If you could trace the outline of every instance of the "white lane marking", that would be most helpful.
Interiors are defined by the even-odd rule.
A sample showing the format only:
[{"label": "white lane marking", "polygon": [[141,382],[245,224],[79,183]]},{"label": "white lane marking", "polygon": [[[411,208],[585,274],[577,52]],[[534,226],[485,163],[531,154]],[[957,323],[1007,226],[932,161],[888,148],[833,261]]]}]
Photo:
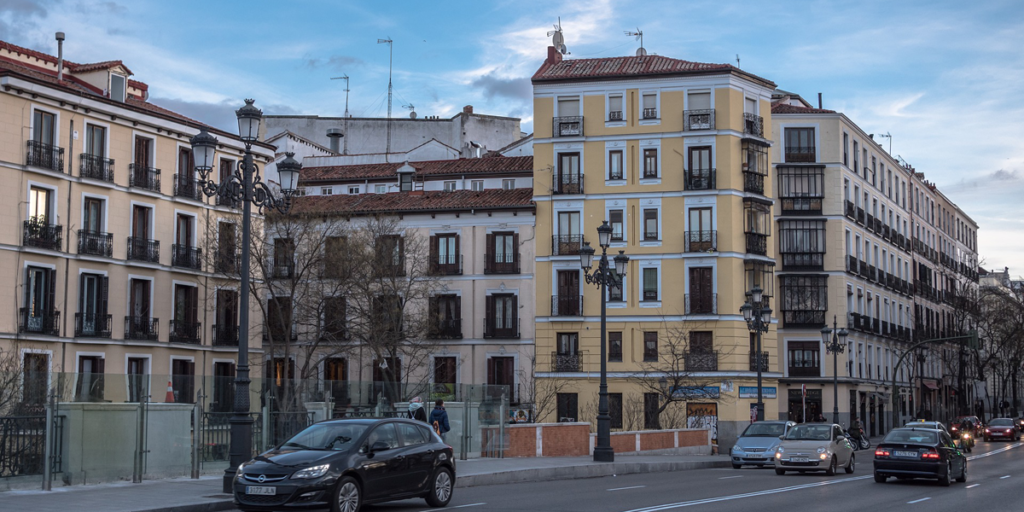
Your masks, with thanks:
[{"label": "white lane marking", "polygon": [[658,512],[672,509],[739,499],[751,497],[755,497],[780,493],[792,491],[856,481],[873,478],[872,474],[864,476],[848,478],[836,480],[817,482],[761,491],[740,494],[728,496],[716,497],[690,501],[659,505],[643,508],[633,509],[625,512]]},{"label": "white lane marking", "polygon": [[639,485],[637,486],[633,486],[617,488],[607,489],[607,491],[615,491],[633,489],[642,488],[647,487],[643,485]]},{"label": "white lane marking", "polygon": [[1005,479],[1010,478],[1011,475],[1007,475],[1000,477],[1000,479]]},{"label": "white lane marking", "polygon": [[981,484],[974,484],[966,486],[966,489],[970,489],[976,487],[977,487]]},{"label": "white lane marking", "polygon": [[1024,443],[1014,443],[1016,444],[1008,445],[999,449],[984,453],[970,456],[967,458],[969,461],[1002,453],[1012,449],[1024,446]]},{"label": "white lane marking", "polygon": [[907,502],[909,504],[914,504],[929,500],[930,500],[930,497],[926,497],[920,499]]},{"label": "white lane marking", "polygon": [[731,476],[718,478],[721,479],[728,479],[741,478],[744,476],[742,475],[738,475],[734,476]]},{"label": "white lane marking", "polygon": [[[453,509],[471,507],[477,506],[486,505],[486,503],[479,503],[469,504],[447,507]],[[435,509],[426,509],[428,510],[419,511],[422,512],[436,512]]]}]

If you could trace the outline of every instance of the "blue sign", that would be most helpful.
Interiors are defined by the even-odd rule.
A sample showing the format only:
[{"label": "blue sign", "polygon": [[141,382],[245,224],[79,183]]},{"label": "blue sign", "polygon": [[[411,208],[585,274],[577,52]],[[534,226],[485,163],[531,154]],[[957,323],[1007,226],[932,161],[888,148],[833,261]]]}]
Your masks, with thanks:
[{"label": "blue sign", "polygon": [[[757,398],[757,386],[739,386],[739,398]],[[765,399],[777,399],[777,387],[762,387],[762,397]]]},{"label": "blue sign", "polygon": [[708,386],[704,387],[694,386],[675,386],[672,391],[672,397],[675,399],[688,400],[711,399],[717,399],[720,395],[720,386]]}]

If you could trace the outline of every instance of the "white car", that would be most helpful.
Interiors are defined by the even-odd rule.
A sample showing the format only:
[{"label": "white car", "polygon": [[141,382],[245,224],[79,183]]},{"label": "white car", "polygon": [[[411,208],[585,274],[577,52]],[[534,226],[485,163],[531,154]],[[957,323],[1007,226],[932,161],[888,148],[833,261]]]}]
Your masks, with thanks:
[{"label": "white car", "polygon": [[802,424],[792,427],[786,435],[780,437],[781,441],[775,453],[774,462],[776,474],[782,475],[789,471],[797,471],[801,473],[808,471],[825,471],[826,475],[833,476],[841,465],[847,473],[853,473],[855,468],[855,458],[853,446],[847,439],[839,425],[826,423]]}]

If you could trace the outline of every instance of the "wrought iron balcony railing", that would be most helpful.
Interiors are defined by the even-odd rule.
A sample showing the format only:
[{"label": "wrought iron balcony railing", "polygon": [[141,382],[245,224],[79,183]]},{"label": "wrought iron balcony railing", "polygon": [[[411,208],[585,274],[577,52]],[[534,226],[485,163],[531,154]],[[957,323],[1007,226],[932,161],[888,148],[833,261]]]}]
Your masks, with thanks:
[{"label": "wrought iron balcony railing", "polygon": [[53,225],[37,219],[25,220],[23,226],[23,246],[58,251],[62,249],[62,243],[63,229],[61,225]]},{"label": "wrought iron balcony railing", "polygon": [[852,220],[856,220],[856,208],[853,202],[847,200],[844,202],[845,206],[845,210],[844,211],[846,216]]},{"label": "wrought iron balcony railing", "polygon": [[185,245],[172,244],[172,266],[200,270],[202,266],[202,250],[197,247],[193,247]]},{"label": "wrought iron balcony railing", "polygon": [[762,373],[769,371],[769,352],[765,351],[762,351],[759,358],[757,352],[753,352],[749,354],[749,371],[757,371],[759,361],[760,363]]},{"label": "wrought iron balcony railing", "polygon": [[490,253],[485,253],[485,259],[484,274],[520,274],[520,256],[517,252],[514,256],[510,253],[502,255],[497,255]]},{"label": "wrought iron balcony railing", "polygon": [[519,318],[508,320],[499,318],[485,317],[484,322],[484,338],[507,339],[520,339]]},{"label": "wrought iron balcony railing", "polygon": [[706,230],[704,231],[684,231],[684,252],[713,252],[718,250],[717,245],[717,230]]},{"label": "wrought iron balcony railing", "polygon": [[689,169],[685,171],[684,178],[684,190],[714,190],[716,187],[716,169],[711,168],[709,169]]},{"label": "wrought iron balcony railing", "polygon": [[463,271],[462,265],[463,261],[462,255],[449,254],[437,259],[432,259],[428,267],[428,275],[462,275]]},{"label": "wrought iron balcony railing", "polygon": [[847,262],[846,269],[848,272],[856,274],[859,270],[859,263],[856,256],[850,255],[846,255]]},{"label": "wrought iron balcony railing", "polygon": [[582,354],[577,353],[573,354],[563,354],[556,352],[552,352],[552,371],[557,372],[582,372],[583,360]]},{"label": "wrought iron balcony railing", "polygon": [[715,109],[699,109],[697,110],[683,110],[683,117],[684,131],[716,130]]},{"label": "wrought iron balcony railing", "polygon": [[129,165],[129,187],[140,188],[156,192],[160,192],[161,185],[160,180],[161,169],[133,163]]},{"label": "wrought iron balcony railing", "polygon": [[219,325],[215,324],[213,327],[213,346],[238,346],[239,338],[239,327],[236,325]]},{"label": "wrought iron balcony railing", "polygon": [[175,196],[199,201],[202,200],[203,194],[197,180],[184,175],[175,174],[173,178],[174,186],[173,195]]},{"label": "wrought iron balcony railing", "polygon": [[825,325],[825,311],[819,310],[783,310],[781,316],[784,327],[820,327]]},{"label": "wrought iron balcony railing", "polygon": [[620,111],[609,111],[609,118],[608,116],[609,121],[622,121],[623,119],[623,111],[619,110]]},{"label": "wrought iron balcony railing", "polygon": [[786,146],[784,150],[785,152],[785,162],[800,163],[811,163],[815,162],[816,147],[812,146]]},{"label": "wrought iron balcony railing", "polygon": [[753,135],[764,138],[763,119],[762,117],[752,113],[744,113],[744,133]]},{"label": "wrought iron balcony railing", "polygon": [[201,323],[197,322],[193,322],[170,320],[169,342],[173,342],[193,344],[199,344],[201,339]]},{"label": "wrought iron balcony railing", "polygon": [[583,124],[584,120],[583,116],[564,116],[553,118],[553,137],[575,137],[584,135]]},{"label": "wrought iron balcony railing", "polygon": [[552,255],[579,255],[579,254],[585,238],[581,235],[553,235]]},{"label": "wrought iron balcony railing", "polygon": [[240,256],[237,251],[223,250],[218,250],[215,257],[214,264],[215,272],[225,274],[238,274],[240,267]]},{"label": "wrought iron balcony railing", "polygon": [[582,316],[583,308],[583,297],[577,294],[571,295],[555,295],[551,297],[551,316]]},{"label": "wrought iron balcony railing", "polygon": [[689,351],[684,354],[684,362],[686,371],[718,371],[718,367],[719,355],[718,351]]},{"label": "wrought iron balcony railing", "polygon": [[111,338],[112,326],[112,315],[105,315],[81,313],[75,313],[75,337]]},{"label": "wrought iron balcony railing", "polygon": [[784,213],[795,214],[820,214],[822,209],[823,197],[781,197],[781,203],[782,209]]},{"label": "wrought iron balcony railing", "polygon": [[717,314],[717,293],[704,293],[702,294],[685,294],[685,315],[708,314]]},{"label": "wrought iron balcony railing", "polygon": [[744,171],[743,173],[744,191],[764,195],[764,186],[765,176],[766,175],[754,172]]},{"label": "wrought iron balcony railing", "polygon": [[63,165],[64,149],[60,147],[33,140],[27,140],[26,165],[44,168],[58,172],[63,172]]},{"label": "wrought iron balcony railing", "polygon": [[141,238],[127,237],[127,259],[155,263],[159,263],[159,250],[160,242],[156,240],[152,240]]},{"label": "wrought iron balcony railing", "polygon": [[112,257],[112,234],[108,233],[78,230],[78,254],[83,255],[91,255],[108,257]]},{"label": "wrought iron balcony railing", "polygon": [[430,321],[427,332],[428,339],[463,339],[462,326],[462,318],[446,318],[444,319],[434,319]]},{"label": "wrought iron balcony railing", "polygon": [[60,311],[33,311],[33,308],[24,307],[19,309],[19,333],[31,333],[56,336],[60,336]]},{"label": "wrought iron balcony railing", "polygon": [[125,339],[140,340],[157,341],[159,333],[159,319],[140,316],[125,316]]},{"label": "wrought iron balcony railing", "polygon": [[114,160],[91,154],[84,153],[80,155],[80,176],[84,178],[89,178],[109,182],[114,182]]},{"label": "wrought iron balcony railing", "polygon": [[766,235],[755,233],[745,233],[746,245],[746,252],[751,254],[766,255],[767,251],[767,241],[768,235]]},{"label": "wrought iron balcony railing", "polygon": [[582,173],[563,173],[555,172],[553,176],[553,183],[552,188],[553,194],[583,194],[584,192]]}]

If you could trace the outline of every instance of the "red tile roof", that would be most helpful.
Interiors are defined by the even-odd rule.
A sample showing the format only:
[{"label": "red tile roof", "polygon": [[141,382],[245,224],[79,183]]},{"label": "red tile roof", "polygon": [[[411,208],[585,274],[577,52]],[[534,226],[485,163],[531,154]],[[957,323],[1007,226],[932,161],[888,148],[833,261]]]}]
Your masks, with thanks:
[{"label": "red tile roof", "polygon": [[309,196],[294,198],[290,214],[321,215],[325,214],[354,215],[404,213],[439,211],[454,211],[535,208],[532,200],[533,190],[529,188],[507,190],[495,189],[480,191],[463,190],[451,192],[438,191],[414,192],[402,192],[383,194],[336,195]]},{"label": "red tile roof", "polygon": [[550,59],[545,61],[533,76],[531,81],[536,82],[582,79],[630,78],[645,76],[657,76],[691,74],[736,73],[744,75],[774,87],[774,83],[741,70],[729,64],[701,63],[671,58],[658,55],[649,55],[642,57],[619,57],[584,59],[566,59],[556,63]]},{"label": "red tile roof", "polygon": [[778,103],[773,105],[772,106],[772,114],[835,114],[836,112],[832,110],[806,107],[793,105],[782,103]]},{"label": "red tile roof", "polygon": [[[521,157],[499,157],[411,162],[407,163],[416,169],[416,176],[437,175],[533,173],[533,156],[523,156]],[[303,167],[300,182],[342,181],[353,179],[384,178],[397,176],[397,170],[406,163],[378,163],[315,167]]]}]

